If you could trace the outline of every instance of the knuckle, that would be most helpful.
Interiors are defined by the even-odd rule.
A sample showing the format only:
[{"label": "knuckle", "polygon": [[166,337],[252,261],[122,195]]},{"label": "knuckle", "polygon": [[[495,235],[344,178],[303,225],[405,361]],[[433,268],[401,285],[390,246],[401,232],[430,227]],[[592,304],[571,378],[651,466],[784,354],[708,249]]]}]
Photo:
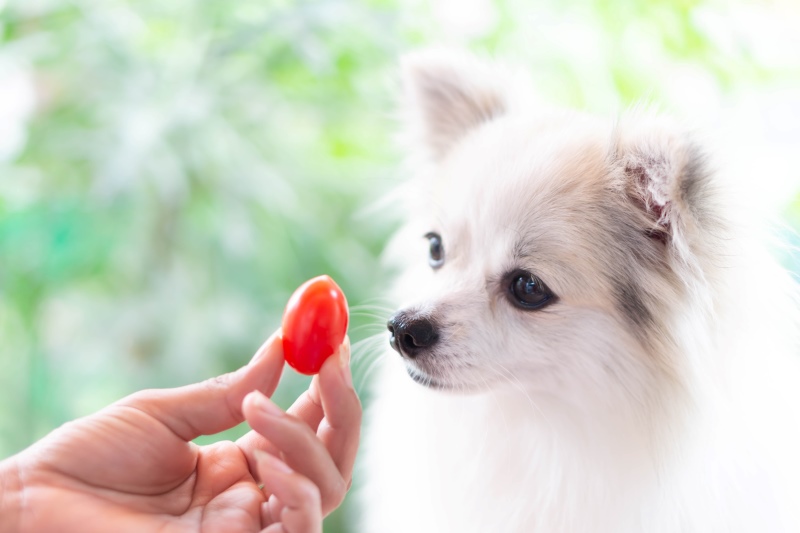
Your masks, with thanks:
[{"label": "knuckle", "polygon": [[312,482],[308,479],[303,477],[299,478],[298,487],[298,491],[303,501],[307,504],[314,507],[318,507],[321,505],[322,497],[319,488]]},{"label": "knuckle", "polygon": [[133,393],[123,398],[114,404],[115,406],[133,408],[141,410],[145,412],[150,412],[153,405],[157,404],[159,391],[156,389],[145,389]]},{"label": "knuckle", "polygon": [[346,495],[349,486],[341,478],[326,489],[323,499],[328,506],[337,507],[342,503]]},{"label": "knuckle", "polygon": [[234,381],[231,373],[227,373],[221,375],[215,376],[204,381],[203,386],[206,392],[210,395],[217,395],[221,393],[230,418],[234,420],[241,420],[241,404],[234,402],[230,396],[224,393],[232,387]]},{"label": "knuckle", "polygon": [[147,402],[151,400],[154,394],[154,390],[150,389],[145,389],[133,393],[122,399],[120,403],[131,405],[135,405]]},{"label": "knuckle", "polygon": [[231,378],[230,374],[225,374],[219,375],[211,378],[205,381],[204,384],[207,389],[214,391],[221,389],[225,389],[229,387],[231,382]]},{"label": "knuckle", "polygon": [[352,419],[355,422],[360,423],[362,416],[363,411],[363,407],[360,398],[354,390],[350,390],[350,397],[348,409],[348,417]]},{"label": "knuckle", "polygon": [[316,435],[304,421],[293,415],[287,414],[286,418],[289,429],[294,436],[295,439],[309,443],[310,443],[312,439],[316,439]]}]

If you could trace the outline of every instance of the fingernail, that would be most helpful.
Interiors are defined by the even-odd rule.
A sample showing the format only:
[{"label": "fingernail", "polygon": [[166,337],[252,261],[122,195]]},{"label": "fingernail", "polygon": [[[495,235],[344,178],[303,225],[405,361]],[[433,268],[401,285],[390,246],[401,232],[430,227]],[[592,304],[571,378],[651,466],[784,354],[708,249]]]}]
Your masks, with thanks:
[{"label": "fingernail", "polygon": [[259,391],[252,391],[249,395],[255,407],[264,413],[271,416],[282,416],[284,413],[282,409]]},{"label": "fingernail", "polygon": [[292,473],[292,469],[281,460],[278,458],[260,449],[256,449],[254,452],[254,456],[258,464],[263,465],[270,469],[279,471],[285,473]]},{"label": "fingernail", "polygon": [[346,336],[339,350],[339,363],[343,378],[346,384],[351,388],[353,388],[352,374],[350,368],[350,343],[349,336]]},{"label": "fingernail", "polygon": [[319,390],[319,375],[315,375],[312,379],[309,385],[308,391],[309,395],[313,402],[317,404],[317,405],[321,405],[321,400]]}]

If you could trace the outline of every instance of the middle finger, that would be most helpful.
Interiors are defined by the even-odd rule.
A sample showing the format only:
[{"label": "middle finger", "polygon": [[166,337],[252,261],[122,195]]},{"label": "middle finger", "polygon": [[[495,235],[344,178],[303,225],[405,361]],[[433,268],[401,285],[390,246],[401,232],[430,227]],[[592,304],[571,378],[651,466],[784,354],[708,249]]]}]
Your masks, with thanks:
[{"label": "middle finger", "polygon": [[252,428],[270,442],[282,455],[286,463],[294,470],[308,478],[319,488],[323,504],[323,509],[326,514],[340,504],[346,492],[347,485],[325,446],[317,437],[314,431],[304,422],[291,415],[285,413],[264,395],[256,391],[252,393],[246,398],[244,408],[248,422]]}]

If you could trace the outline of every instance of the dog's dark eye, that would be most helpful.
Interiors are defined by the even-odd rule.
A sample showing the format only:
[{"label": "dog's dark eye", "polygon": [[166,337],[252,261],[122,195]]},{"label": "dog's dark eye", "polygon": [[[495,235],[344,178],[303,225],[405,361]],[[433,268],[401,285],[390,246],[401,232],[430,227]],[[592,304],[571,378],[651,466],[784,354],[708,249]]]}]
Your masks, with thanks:
[{"label": "dog's dark eye", "polygon": [[444,262],[444,250],[441,237],[438,233],[430,232],[425,235],[425,237],[429,242],[429,263],[432,268],[436,269],[442,266]]},{"label": "dog's dark eye", "polygon": [[528,272],[519,271],[510,276],[509,293],[509,297],[512,303],[523,309],[530,310],[536,310],[542,308],[554,299],[554,295],[546,285],[536,276]]}]

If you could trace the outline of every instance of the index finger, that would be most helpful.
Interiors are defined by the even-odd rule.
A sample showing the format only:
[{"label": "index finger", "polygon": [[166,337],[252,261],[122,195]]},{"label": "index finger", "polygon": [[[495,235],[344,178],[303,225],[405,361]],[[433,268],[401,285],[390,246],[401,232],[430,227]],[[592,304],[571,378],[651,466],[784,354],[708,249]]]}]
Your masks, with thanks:
[{"label": "index finger", "polygon": [[234,372],[209,379],[203,382],[172,389],[156,389],[141,391],[119,401],[117,405],[130,406],[138,409],[157,419],[183,440],[189,441],[201,435],[215,434],[241,423],[245,419],[241,409],[243,398],[254,389],[270,396],[277,386],[282,372],[284,362],[281,340],[281,330],[278,330],[261,346],[248,364]]}]

